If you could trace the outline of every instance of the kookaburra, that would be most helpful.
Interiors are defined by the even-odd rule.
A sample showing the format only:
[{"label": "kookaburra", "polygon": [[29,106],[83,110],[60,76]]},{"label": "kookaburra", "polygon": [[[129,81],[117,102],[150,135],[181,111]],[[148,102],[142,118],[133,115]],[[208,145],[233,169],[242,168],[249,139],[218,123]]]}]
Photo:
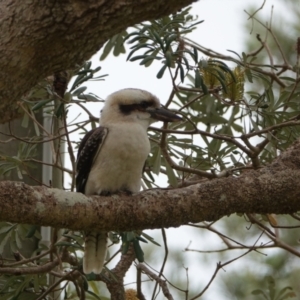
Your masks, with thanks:
[{"label": "kookaburra", "polygon": [[[161,107],[160,102],[157,97],[146,91],[137,89],[124,89],[111,94],[106,100],[100,118],[100,126],[88,132],[81,141],[78,151],[76,185],[77,191],[89,195],[110,195],[119,192],[124,191],[128,193],[135,193],[140,191],[142,173],[145,162],[150,151],[150,144],[147,133],[147,130],[150,124],[159,120],[167,122],[178,121],[182,119],[168,110]],[[86,274],[93,272],[98,275],[101,271],[106,257],[107,247],[107,232],[90,231],[85,233],[85,246],[83,262],[83,269]]]}]

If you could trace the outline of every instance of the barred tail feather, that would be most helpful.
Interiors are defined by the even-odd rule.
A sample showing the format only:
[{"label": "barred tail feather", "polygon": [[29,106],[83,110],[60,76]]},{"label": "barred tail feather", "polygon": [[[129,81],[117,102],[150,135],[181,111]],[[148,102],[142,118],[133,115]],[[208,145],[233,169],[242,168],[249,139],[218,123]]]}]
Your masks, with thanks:
[{"label": "barred tail feather", "polygon": [[85,240],[85,245],[83,263],[83,270],[86,275],[92,272],[96,274],[100,274],[102,270],[103,266],[107,253],[107,232],[100,232],[93,231],[86,233]]}]

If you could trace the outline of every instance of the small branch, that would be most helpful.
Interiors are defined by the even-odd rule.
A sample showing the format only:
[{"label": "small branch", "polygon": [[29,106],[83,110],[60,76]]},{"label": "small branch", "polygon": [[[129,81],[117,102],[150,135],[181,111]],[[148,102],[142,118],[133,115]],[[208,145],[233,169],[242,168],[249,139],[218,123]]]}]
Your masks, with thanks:
[{"label": "small branch", "polygon": [[165,297],[170,300],[175,300],[169,291],[166,281],[161,278],[151,271],[144,265],[142,264],[138,264],[136,267],[138,272],[142,272],[142,271],[157,282],[159,282],[158,283],[162,289],[162,291]]},{"label": "small branch", "polygon": [[91,120],[95,120],[97,121],[99,120],[99,116],[98,118],[93,115],[85,106],[80,103],[81,102],[76,101],[75,104],[77,105],[86,112],[89,117],[90,122]]},{"label": "small branch", "polygon": [[[42,138],[42,140],[32,140],[32,137],[24,138],[19,137],[14,134],[11,129],[10,124],[11,123],[8,123],[10,134],[7,134],[3,132],[0,132],[0,134],[7,136],[11,136],[14,139],[21,141],[28,144],[41,144],[50,142],[62,137],[65,137],[65,133],[57,135],[50,137],[47,139]],[[90,122],[88,121],[84,121],[82,125],[75,128],[76,129],[71,130],[68,132],[69,134],[77,131],[81,128],[83,128]],[[7,141],[4,141],[5,143],[10,141],[13,139],[11,139]]]},{"label": "small branch", "polygon": [[195,127],[195,129],[193,130],[182,131],[164,128],[160,128],[152,127],[150,125],[149,129],[151,130],[160,132],[165,133],[169,133],[189,135],[198,134],[216,139],[223,140],[227,142],[235,145],[249,156],[251,153],[249,149],[237,141],[236,142],[236,137],[225,135],[218,134],[214,133],[210,133],[199,129]]},{"label": "small branch", "polygon": [[35,299],[37,300],[41,300],[45,299],[45,295],[46,296],[49,294],[58,286],[64,281],[65,281],[65,278],[62,278],[58,280],[46,289],[46,291],[41,294],[38,298]]},{"label": "small branch", "polygon": [[214,273],[213,274],[210,280],[203,290],[195,296],[189,300],[194,300],[202,296],[206,291],[214,280],[216,276],[220,269],[221,269],[225,266],[241,258],[246,255],[252,251],[252,249],[250,249],[243,254],[237,257],[222,264],[221,262],[218,262]]},{"label": "small branch", "polygon": [[[158,277],[161,277],[163,273],[165,265],[167,261],[169,250],[168,252],[167,238],[166,234],[165,229],[161,229],[164,243],[165,254],[163,262],[159,273]],[[158,283],[158,281],[157,280],[152,294],[152,299],[155,299],[155,295]]]},{"label": "small branch", "polygon": [[[276,246],[281,248],[285,250],[298,257],[300,257],[300,252],[298,251],[294,248],[290,246],[278,238],[272,231],[268,230],[269,231],[265,231],[266,235],[274,242]],[[259,226],[260,228],[265,229],[266,226],[265,226],[252,215],[251,217],[251,221]]]},{"label": "small branch", "polygon": [[14,268],[8,267],[2,268],[4,267],[0,267],[0,274],[11,274],[15,275],[32,274],[40,274],[47,273],[57,266],[58,264],[59,266],[59,261],[60,260],[56,259],[52,262],[50,262],[40,266],[32,267],[27,267],[29,266],[24,267],[20,267]]},{"label": "small branch", "polygon": [[137,284],[136,282],[137,288],[137,298],[140,300],[146,300],[145,296],[143,295],[141,285],[142,285],[141,274],[142,272],[139,270],[137,270]]},{"label": "small branch", "polygon": [[175,93],[175,89],[173,88],[165,105],[166,108],[168,108],[168,106],[172,103]]},{"label": "small branch", "polygon": [[1,265],[1,269],[2,268],[10,267],[11,268],[18,265],[23,264],[31,263],[32,262],[38,260],[43,257],[48,255],[51,251],[52,250],[47,250],[49,251],[44,252],[41,254],[28,259],[23,259],[17,262],[9,264]]},{"label": "small branch", "polygon": [[35,118],[25,107],[22,102],[18,102],[18,104],[28,116],[40,129],[46,133],[48,137],[52,135],[38,122]]},{"label": "small branch", "polygon": [[202,296],[209,287],[215,278],[219,270],[223,268],[225,266],[241,258],[246,255],[252,251],[253,251],[253,246],[254,248],[256,244],[261,237],[263,233],[263,231],[256,241],[252,247],[247,251],[241,255],[237,257],[222,264],[221,262],[218,262],[215,271],[210,280],[203,290],[198,294],[189,300],[194,300]]},{"label": "small branch", "polygon": [[251,14],[249,14],[249,16],[248,20],[254,17],[256,13],[257,15],[258,11],[262,10],[266,2],[266,0],[264,0],[262,5],[260,6],[262,7],[260,7]]},{"label": "small branch", "polygon": [[59,169],[70,174],[71,174],[74,172],[70,169],[68,169],[64,167],[60,166],[56,164],[50,163],[46,163],[46,162],[31,158],[30,159],[26,159],[22,161],[25,162],[34,162],[36,163],[45,165],[58,168]]},{"label": "small branch", "polygon": [[[270,132],[276,129],[291,126],[299,126],[300,124],[300,122],[297,118],[296,120],[292,120],[288,121],[278,124],[273,125],[265,128],[261,130],[250,132],[252,133],[244,134],[243,136],[247,138],[248,138],[261,135],[261,134]],[[242,138],[242,136],[239,137]]]},{"label": "small branch", "polygon": [[[167,144],[166,140],[167,132],[163,131],[162,132],[162,133],[160,145],[162,153],[165,159],[172,168],[179,171],[190,173],[198,175],[202,177],[211,178],[215,178],[216,176],[215,174],[202,171],[197,169],[180,166],[173,161],[167,149]],[[167,129],[167,123],[165,123],[163,129]]]},{"label": "small branch", "polygon": [[[65,135],[67,140],[67,147],[70,159],[72,165],[72,169],[73,171],[71,174],[72,179],[71,184],[71,191],[74,191],[75,183],[75,176],[76,164],[76,160],[75,158],[73,149],[68,130],[68,127],[66,118],[67,118],[66,114],[64,114],[63,119],[63,123],[65,131]],[[60,165],[59,166],[60,168]]]}]

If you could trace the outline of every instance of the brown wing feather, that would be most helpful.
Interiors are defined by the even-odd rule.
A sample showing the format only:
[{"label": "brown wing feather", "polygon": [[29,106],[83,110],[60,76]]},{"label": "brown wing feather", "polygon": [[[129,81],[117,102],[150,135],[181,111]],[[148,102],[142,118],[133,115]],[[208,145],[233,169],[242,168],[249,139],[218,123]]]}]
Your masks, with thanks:
[{"label": "brown wing feather", "polygon": [[108,129],[104,127],[99,127],[94,129],[93,129],[86,134],[82,140],[79,146],[77,158],[76,169],[76,190],[81,193],[85,193],[85,186],[91,169],[95,158],[98,154],[108,133]]}]

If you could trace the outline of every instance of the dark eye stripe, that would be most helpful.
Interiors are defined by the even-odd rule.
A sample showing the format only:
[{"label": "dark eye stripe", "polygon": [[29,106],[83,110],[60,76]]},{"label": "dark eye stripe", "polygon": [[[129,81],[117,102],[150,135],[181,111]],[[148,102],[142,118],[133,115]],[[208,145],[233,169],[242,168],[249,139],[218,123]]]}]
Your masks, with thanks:
[{"label": "dark eye stripe", "polygon": [[133,111],[137,109],[137,105],[135,104],[127,105],[123,105],[121,104],[120,103],[119,108],[121,112],[122,113],[126,115],[130,114]]},{"label": "dark eye stripe", "polygon": [[127,105],[121,104],[119,106],[120,111],[124,114],[127,115],[131,113],[133,111],[137,110],[141,111],[145,111],[148,107],[150,107],[154,105],[154,101],[142,101],[139,103],[131,104]]}]

